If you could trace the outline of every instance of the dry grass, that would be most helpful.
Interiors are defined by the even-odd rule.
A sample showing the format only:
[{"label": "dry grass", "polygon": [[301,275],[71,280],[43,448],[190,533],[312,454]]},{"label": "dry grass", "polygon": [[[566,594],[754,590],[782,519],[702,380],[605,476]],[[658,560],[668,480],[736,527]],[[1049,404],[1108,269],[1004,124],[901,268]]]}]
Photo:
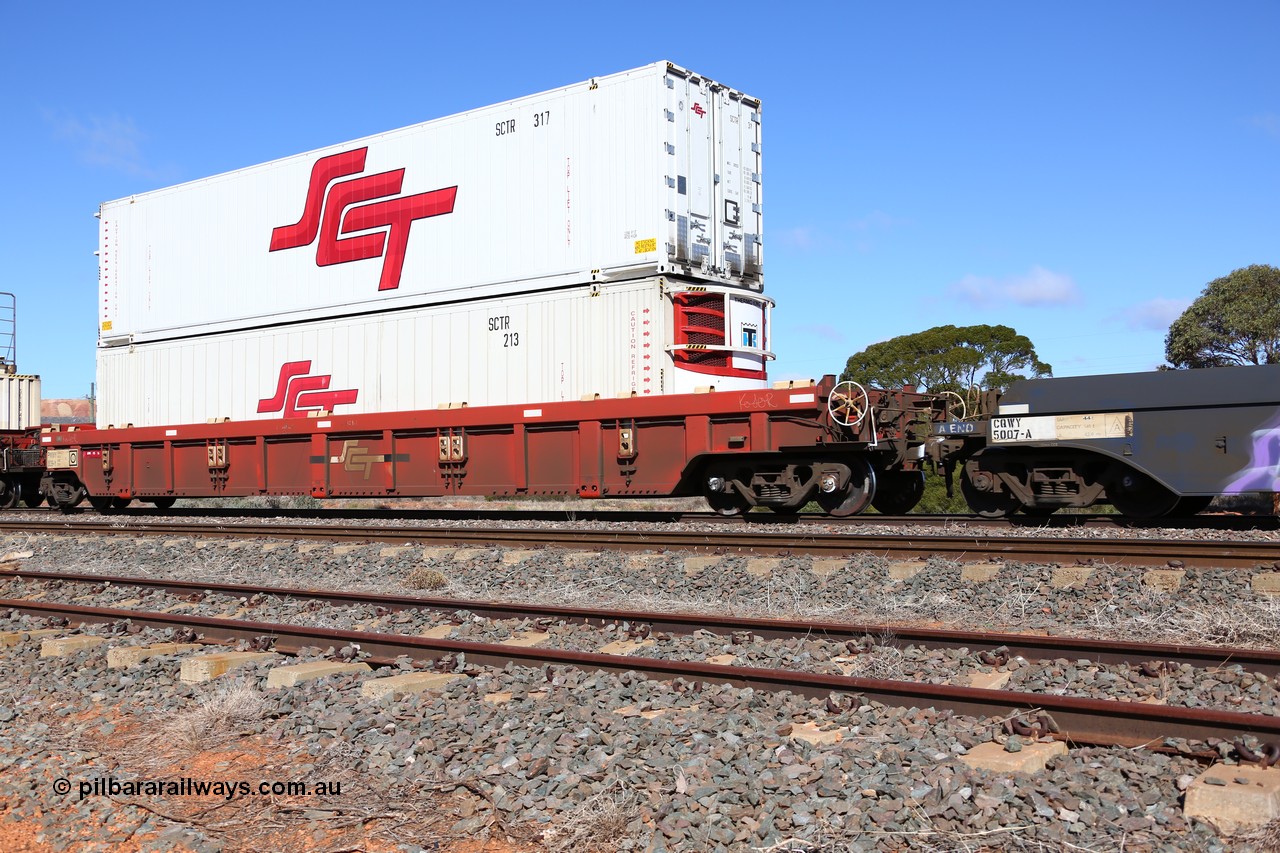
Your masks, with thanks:
[{"label": "dry grass", "polygon": [[542,833],[542,839],[551,851],[558,853],[565,851],[587,851],[603,853],[616,851],[628,833],[628,827],[641,813],[634,793],[614,786],[589,797],[575,809],[562,817],[551,827]]},{"label": "dry grass", "polygon": [[1115,599],[1111,605],[1097,608],[1089,621],[1089,628],[1100,637],[1198,645],[1251,647],[1275,649],[1280,632],[1280,599],[1269,597],[1245,597],[1214,606],[1189,604],[1154,590],[1145,590],[1136,596]]},{"label": "dry grass", "polygon": [[853,677],[894,680],[902,680],[907,677],[903,653],[896,645],[895,637],[890,634],[881,634],[873,640],[867,636],[859,644],[859,652],[842,665],[847,674]]},{"label": "dry grass", "polygon": [[405,579],[405,585],[412,589],[423,590],[438,590],[448,585],[448,580],[444,574],[437,570],[424,567],[417,567]]},{"label": "dry grass", "polygon": [[824,601],[821,579],[807,570],[791,566],[784,566],[773,572],[764,580],[760,603],[753,614],[768,617],[817,618],[828,618],[844,610],[843,606]]},{"label": "dry grass", "polygon": [[1261,851],[1280,851],[1280,820],[1274,820],[1248,832],[1236,835],[1234,839],[1250,846],[1254,849]]},{"label": "dry grass", "polygon": [[859,603],[860,609],[867,617],[898,621],[922,620],[931,621],[955,621],[964,610],[960,604],[944,591],[921,594],[881,587],[867,589],[866,594]]},{"label": "dry grass", "polygon": [[176,748],[197,752],[238,733],[247,725],[262,718],[267,710],[263,694],[249,682],[240,681],[218,686],[200,698],[194,708],[169,718],[147,737],[154,739],[156,745],[171,749]]}]

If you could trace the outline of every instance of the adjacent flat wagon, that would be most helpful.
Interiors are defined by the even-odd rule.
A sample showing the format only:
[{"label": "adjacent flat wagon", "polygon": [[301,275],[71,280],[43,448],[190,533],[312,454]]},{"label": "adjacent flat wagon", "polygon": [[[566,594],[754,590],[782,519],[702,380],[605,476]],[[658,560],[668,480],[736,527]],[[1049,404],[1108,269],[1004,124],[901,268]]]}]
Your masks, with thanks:
[{"label": "adjacent flat wagon", "polygon": [[1002,396],[992,417],[968,424],[940,424],[929,451],[949,472],[959,469],[961,490],[970,508],[983,516],[1002,517],[1019,511],[1032,515],[1047,515],[1062,507],[1086,507],[1110,502],[1121,514],[1137,518],[1192,514],[1204,509],[1215,496],[1255,492],[1280,493],[1280,364],[1031,380],[1016,383]]}]

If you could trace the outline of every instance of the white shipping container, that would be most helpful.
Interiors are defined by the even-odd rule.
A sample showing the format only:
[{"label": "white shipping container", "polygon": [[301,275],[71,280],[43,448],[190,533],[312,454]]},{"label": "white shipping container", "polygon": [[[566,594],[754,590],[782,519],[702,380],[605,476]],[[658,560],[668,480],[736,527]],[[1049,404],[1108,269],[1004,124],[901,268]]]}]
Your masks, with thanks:
[{"label": "white shipping container", "polygon": [[0,430],[23,430],[40,425],[41,411],[41,381],[39,375],[27,375],[0,373]]},{"label": "white shipping container", "polygon": [[286,326],[100,349],[98,361],[98,426],[152,426],[304,416],[320,411],[347,414],[433,409],[447,404],[477,406],[578,400],[593,393],[606,397],[692,392],[701,385],[730,390],[764,387],[770,299],[731,288],[698,286],[660,277],[619,283],[578,285],[548,292],[299,323]]},{"label": "white shipping container", "polygon": [[755,291],[762,290],[760,107],[758,100],[665,62],[244,169],[103,204],[100,211],[100,346],[110,346],[197,336],[580,284],[667,274]]}]

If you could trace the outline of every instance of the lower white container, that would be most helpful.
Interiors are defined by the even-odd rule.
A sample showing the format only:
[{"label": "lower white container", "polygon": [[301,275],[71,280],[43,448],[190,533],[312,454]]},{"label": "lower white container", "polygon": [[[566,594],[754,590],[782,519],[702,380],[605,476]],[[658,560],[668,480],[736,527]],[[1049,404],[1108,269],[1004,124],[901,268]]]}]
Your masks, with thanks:
[{"label": "lower white container", "polygon": [[454,303],[161,342],[98,348],[98,426],[144,426],[305,416],[320,411],[339,415],[430,409],[446,405],[480,406],[577,400],[596,393],[603,397],[689,393],[702,385],[731,390],[765,387],[770,300],[758,294],[655,277],[614,284],[587,284],[509,297]]},{"label": "lower white container", "polygon": [[39,376],[0,373],[0,430],[22,430],[41,425],[41,381]]}]

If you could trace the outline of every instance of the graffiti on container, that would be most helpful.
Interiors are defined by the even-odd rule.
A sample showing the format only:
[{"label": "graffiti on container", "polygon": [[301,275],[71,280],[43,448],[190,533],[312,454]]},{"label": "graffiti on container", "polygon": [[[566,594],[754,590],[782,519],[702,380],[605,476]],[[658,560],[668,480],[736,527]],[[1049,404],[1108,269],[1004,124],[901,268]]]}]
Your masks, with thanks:
[{"label": "graffiti on container", "polygon": [[1257,491],[1273,492],[1280,491],[1280,417],[1276,420],[1260,429],[1253,431],[1249,465],[1236,472],[1232,480],[1222,490],[1224,494],[1237,494],[1242,492]]},{"label": "graffiti on container", "polygon": [[[417,220],[453,212],[457,186],[401,196],[405,168],[340,181],[336,179],[363,172],[368,147],[322,157],[313,165],[301,218],[297,223],[273,228],[269,252],[308,246],[318,239],[316,263],[321,267],[384,256],[378,290],[398,289],[400,283],[411,225]],[[367,204],[362,203],[384,198],[388,200]],[[339,238],[340,233],[357,235]]]},{"label": "graffiti on container", "polygon": [[258,401],[257,412],[265,414],[282,412],[284,418],[305,417],[308,411],[333,411],[335,406],[356,403],[359,389],[328,391],[332,375],[310,375],[311,360],[284,363],[281,367],[274,396]]}]

